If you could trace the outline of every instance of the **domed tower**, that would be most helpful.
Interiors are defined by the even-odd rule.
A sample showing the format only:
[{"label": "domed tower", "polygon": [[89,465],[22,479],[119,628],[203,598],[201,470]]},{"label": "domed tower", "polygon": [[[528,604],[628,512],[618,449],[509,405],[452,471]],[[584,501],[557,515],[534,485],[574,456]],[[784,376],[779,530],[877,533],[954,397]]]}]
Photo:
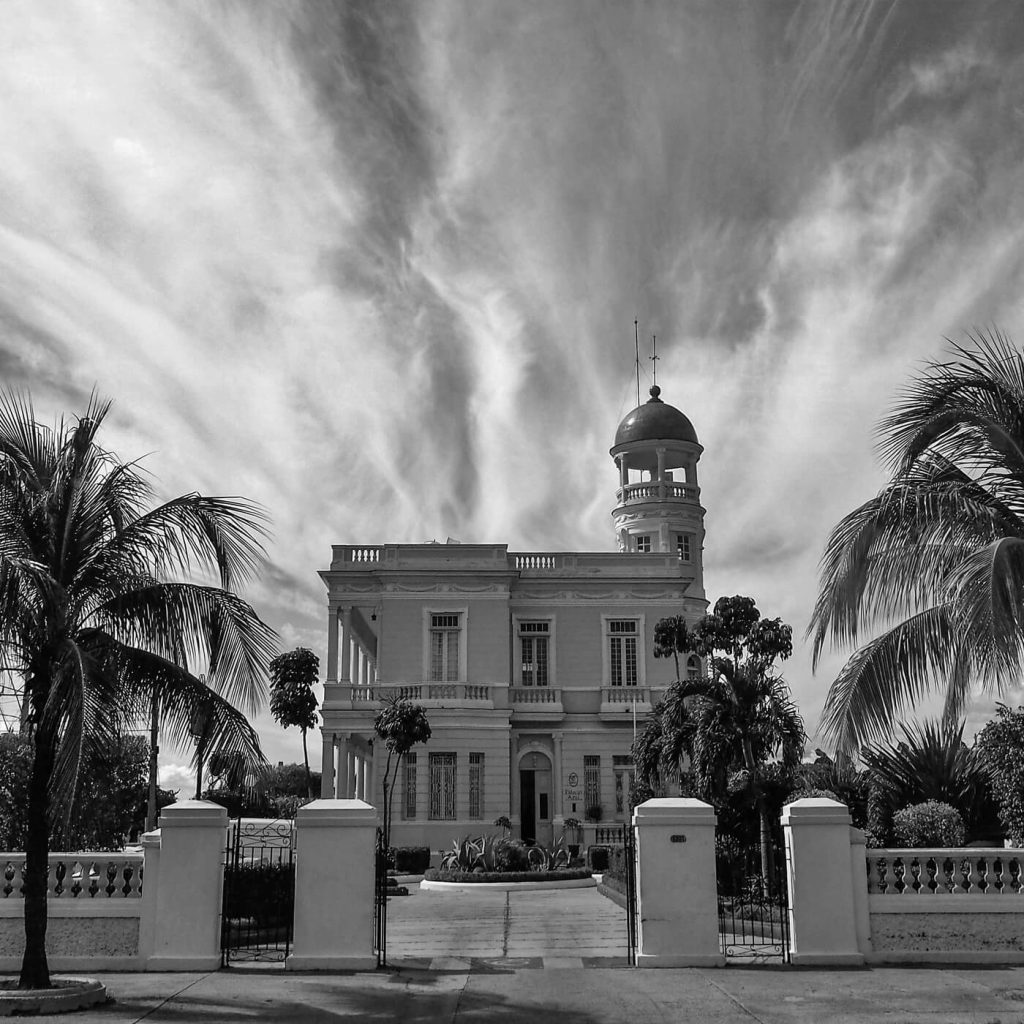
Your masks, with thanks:
[{"label": "domed tower", "polygon": [[696,583],[702,588],[703,516],[697,474],[697,464],[703,449],[689,419],[680,411],[660,400],[660,388],[655,384],[650,390],[650,399],[629,413],[619,425],[610,453],[619,468],[620,482],[613,517],[619,550],[625,552],[672,552],[694,569]]}]

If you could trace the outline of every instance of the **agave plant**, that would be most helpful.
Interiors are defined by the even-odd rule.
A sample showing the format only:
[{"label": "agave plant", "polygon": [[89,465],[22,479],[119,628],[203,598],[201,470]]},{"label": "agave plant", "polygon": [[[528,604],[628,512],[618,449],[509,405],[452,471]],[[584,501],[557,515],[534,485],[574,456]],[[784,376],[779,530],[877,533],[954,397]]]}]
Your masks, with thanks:
[{"label": "agave plant", "polygon": [[537,845],[529,848],[527,855],[531,871],[550,871],[568,867],[570,860],[569,854],[562,838],[546,847]]},{"label": "agave plant", "polygon": [[469,836],[465,836],[460,840],[453,840],[453,848],[443,855],[441,862],[442,869],[452,871],[473,871],[479,863],[483,850],[481,837],[474,839]]}]

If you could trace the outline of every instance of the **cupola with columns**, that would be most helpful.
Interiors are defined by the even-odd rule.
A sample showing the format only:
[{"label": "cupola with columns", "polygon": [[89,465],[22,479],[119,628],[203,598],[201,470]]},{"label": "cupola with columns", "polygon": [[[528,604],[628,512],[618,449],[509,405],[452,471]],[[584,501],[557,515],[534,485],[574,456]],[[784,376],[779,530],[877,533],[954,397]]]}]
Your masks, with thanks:
[{"label": "cupola with columns", "polygon": [[677,553],[682,563],[693,566],[696,581],[702,586],[702,556],[704,533],[704,510],[700,503],[697,467],[703,449],[691,422],[682,412],[661,400],[659,386],[650,388],[650,399],[630,412],[619,425],[610,453],[619,468],[619,486],[616,505],[612,513],[619,550],[623,552],[652,553]]}]

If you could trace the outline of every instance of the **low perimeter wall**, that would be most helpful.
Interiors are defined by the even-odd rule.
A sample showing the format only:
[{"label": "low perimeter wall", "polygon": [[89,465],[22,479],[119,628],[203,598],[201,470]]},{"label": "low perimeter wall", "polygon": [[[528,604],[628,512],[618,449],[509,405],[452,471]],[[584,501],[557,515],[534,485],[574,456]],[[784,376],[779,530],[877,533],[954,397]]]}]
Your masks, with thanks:
[{"label": "low perimeter wall", "polygon": [[1024,849],[959,849],[871,849],[866,851],[866,897],[869,937],[864,959],[876,963],[947,963],[1024,964]]},{"label": "low perimeter wall", "polygon": [[[139,970],[145,968],[140,946],[140,922],[142,910],[143,853],[54,853],[50,855],[47,941],[50,968],[59,971],[90,970]],[[22,873],[25,857],[23,853],[0,854],[0,973],[19,970],[24,949],[24,901],[21,893]]]}]

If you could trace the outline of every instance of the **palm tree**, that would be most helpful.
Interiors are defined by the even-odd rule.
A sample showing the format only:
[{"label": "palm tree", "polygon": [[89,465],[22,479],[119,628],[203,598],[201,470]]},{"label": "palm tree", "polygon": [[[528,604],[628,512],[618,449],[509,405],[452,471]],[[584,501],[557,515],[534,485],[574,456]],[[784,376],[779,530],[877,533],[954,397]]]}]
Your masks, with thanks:
[{"label": "palm tree", "polygon": [[877,634],[854,653],[829,689],[821,725],[840,751],[853,752],[864,743],[890,736],[892,727],[930,691],[944,694],[944,720],[958,722],[976,683],[999,692],[1020,680],[1024,661],[1024,354],[998,331],[969,338],[970,345],[954,345],[950,361],[930,362],[880,428],[880,453],[890,467],[891,479],[883,491],[847,515],[833,530],[821,562],[819,594],[810,625],[816,666],[825,643],[856,648],[866,633]]},{"label": "palm tree", "polygon": [[[82,417],[49,428],[37,422],[29,398],[8,392],[0,397],[0,660],[19,674],[25,726],[33,744],[24,881],[26,943],[19,986],[36,989],[50,985],[45,943],[47,919],[46,896],[50,835],[67,815],[83,755],[109,739],[119,722],[144,720],[154,705],[172,741],[186,743],[193,718],[203,707],[213,708],[208,750],[232,752],[250,761],[262,760],[258,739],[247,719],[264,698],[267,662],[275,650],[274,633],[231,588],[258,568],[265,516],[246,500],[185,495],[149,510],[151,489],[133,464],[121,462],[97,445],[96,436],[110,405],[92,396]],[[221,692],[208,689],[188,668],[205,662],[216,674]],[[217,574],[220,586],[178,582],[195,568]]]}]

